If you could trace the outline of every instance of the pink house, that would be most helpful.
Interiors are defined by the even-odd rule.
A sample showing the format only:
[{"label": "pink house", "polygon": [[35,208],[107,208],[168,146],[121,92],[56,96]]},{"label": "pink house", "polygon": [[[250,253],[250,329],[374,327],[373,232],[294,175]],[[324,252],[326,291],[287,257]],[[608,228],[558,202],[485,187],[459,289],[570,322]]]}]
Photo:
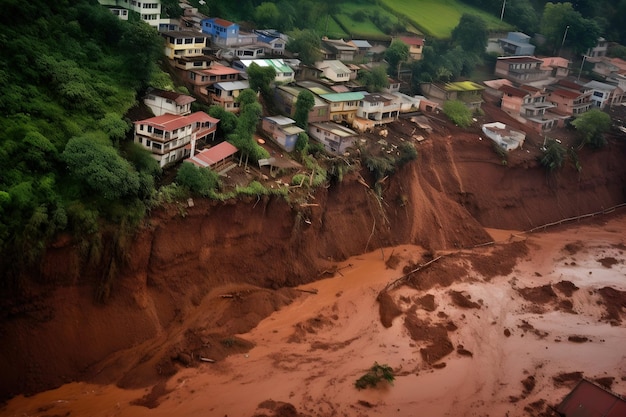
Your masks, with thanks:
[{"label": "pink house", "polygon": [[561,115],[568,116],[572,116],[584,113],[590,109],[592,105],[590,98],[591,94],[591,91],[585,91],[584,87],[572,81],[566,80],[561,80],[555,84],[550,86],[550,92],[547,99],[555,105],[554,111]]}]

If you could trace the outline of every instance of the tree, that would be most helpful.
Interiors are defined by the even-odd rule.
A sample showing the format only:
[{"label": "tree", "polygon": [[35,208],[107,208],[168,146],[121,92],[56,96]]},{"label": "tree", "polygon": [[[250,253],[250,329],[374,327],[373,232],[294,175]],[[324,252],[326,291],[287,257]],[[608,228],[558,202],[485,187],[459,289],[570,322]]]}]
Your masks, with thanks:
[{"label": "tree", "polygon": [[545,167],[551,172],[561,168],[566,160],[567,151],[563,145],[554,139],[547,139],[546,143],[542,148],[543,154],[539,160],[540,164]]},{"label": "tree", "polygon": [[586,19],[578,12],[573,8],[572,3],[567,2],[563,3],[553,3],[549,2],[545,5],[541,21],[541,33],[545,36],[547,45],[552,48],[554,52],[560,51],[562,45],[566,45],[570,46],[574,52],[579,54],[584,52],[595,45],[600,34],[600,28],[597,22],[591,19]]},{"label": "tree", "polygon": [[458,100],[448,100],[443,103],[443,111],[446,116],[454,123],[460,127],[464,128],[470,126],[472,122],[472,116],[471,112],[465,105],[462,101]]},{"label": "tree", "polygon": [[123,140],[130,128],[130,126],[128,122],[122,119],[122,118],[119,114],[111,113],[107,113],[99,122],[99,126],[108,136],[112,141],[117,142]]},{"label": "tree", "polygon": [[313,94],[308,90],[302,90],[298,95],[295,105],[294,119],[297,126],[298,126],[306,131],[308,126],[308,121],[309,113],[313,108],[315,104],[315,99]]},{"label": "tree", "polygon": [[592,109],[577,117],[571,124],[575,127],[581,138],[581,142],[580,147],[588,144],[595,148],[603,148],[607,143],[604,134],[611,128],[611,119],[609,115],[598,109]]},{"label": "tree", "polygon": [[379,65],[370,70],[361,70],[359,73],[359,82],[366,87],[367,91],[372,92],[379,92],[388,87],[389,85],[389,79],[387,75],[387,69],[385,65]]},{"label": "tree", "polygon": [[275,68],[271,66],[262,67],[253,62],[247,69],[248,78],[251,89],[256,92],[260,92],[263,97],[266,101],[271,101],[271,84],[274,80],[276,76]]},{"label": "tree", "polygon": [[66,163],[72,176],[83,183],[90,192],[94,192],[107,200],[115,200],[123,197],[136,196],[139,189],[139,176],[127,160],[122,158],[112,146],[105,140],[94,134],[87,134],[79,137],[74,137],[69,140],[61,156],[62,160]]},{"label": "tree", "polygon": [[487,44],[487,35],[488,35],[486,23],[481,17],[469,14],[463,14],[458,25],[452,30],[452,39],[454,43],[460,46],[466,52],[472,52],[481,55],[485,52]]},{"label": "tree", "polygon": [[219,175],[213,171],[207,168],[201,168],[189,162],[184,162],[178,170],[176,177],[176,183],[187,188],[192,192],[203,196],[207,196],[219,186]]},{"label": "tree", "polygon": [[302,63],[306,65],[312,65],[316,62],[322,60],[321,45],[321,40],[317,33],[312,30],[307,29],[303,30],[298,30],[291,33],[290,38],[286,46],[287,50],[296,54]]},{"label": "tree", "polygon": [[220,120],[218,127],[218,131],[221,131],[222,137],[226,137],[230,134],[234,132],[237,126],[237,116],[233,113],[228,111],[222,107],[217,105],[213,105],[209,108],[208,113],[209,115]]},{"label": "tree", "polygon": [[401,63],[406,61],[409,56],[409,48],[407,44],[397,39],[393,40],[389,47],[385,52],[384,57],[388,64],[390,70],[397,74],[400,68]]},{"label": "tree", "polygon": [[254,12],[254,21],[262,27],[269,28],[277,28],[281,20],[281,14],[278,8],[275,3],[269,2],[264,2],[257,6]]}]

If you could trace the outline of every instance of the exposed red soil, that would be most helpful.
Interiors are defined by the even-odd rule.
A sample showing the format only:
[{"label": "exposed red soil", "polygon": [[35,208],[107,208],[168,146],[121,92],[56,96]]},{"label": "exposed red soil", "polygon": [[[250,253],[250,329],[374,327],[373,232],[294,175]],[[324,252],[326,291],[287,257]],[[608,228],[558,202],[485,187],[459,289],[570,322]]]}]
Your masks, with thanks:
[{"label": "exposed red soil", "polygon": [[[409,243],[421,246],[432,252],[470,248],[492,240],[483,227],[524,230],[546,223],[611,207],[624,201],[626,143],[612,139],[606,151],[581,151],[582,173],[568,166],[550,178],[535,160],[540,138],[530,135],[523,150],[512,152],[504,166],[487,139],[479,140],[479,129],[464,130],[434,121],[434,133],[417,145],[419,157],[385,182],[382,201],[353,174],[340,183],[315,193],[315,205],[305,208],[274,198],[251,198],[225,204],[196,199],[192,208],[179,205],[155,210],[141,231],[116,251],[106,234],[101,247],[109,256],[100,263],[89,264],[79,243],[65,237],[50,246],[36,271],[25,272],[25,291],[20,297],[2,301],[0,325],[0,399],[23,393],[30,394],[72,381],[83,380],[133,387],[156,385],[185,367],[199,365],[202,357],[218,361],[233,352],[245,352],[250,346],[235,336],[254,327],[263,318],[303,295],[289,287],[313,281],[336,267],[335,262],[377,248]],[[471,255],[457,252],[408,277],[407,283],[418,290],[449,286],[454,282],[472,279],[470,269],[489,277],[511,273],[517,260],[528,252],[523,241]],[[455,349],[448,337],[451,327],[445,320],[429,324],[407,314],[404,323],[413,340],[424,342],[421,353],[425,361],[433,365]],[[600,291],[610,322],[621,322],[626,300],[623,292],[607,288]],[[102,283],[103,270],[114,260],[119,271],[113,283],[106,283],[107,301],[103,304],[94,303],[93,295]],[[305,321],[294,332],[294,340],[301,340],[316,332],[317,326],[332,326],[332,316]],[[401,309],[381,294],[381,317],[389,326]],[[409,138],[416,127],[406,120],[389,126],[390,136]],[[525,291],[528,301],[546,303],[557,295],[541,287]],[[275,404],[261,409],[258,415],[296,415],[288,404]],[[164,392],[158,389],[140,401],[152,407]],[[417,302],[427,311],[436,308],[426,300]],[[453,295],[455,303],[479,304]],[[425,262],[412,260],[408,270]],[[569,288],[556,288],[568,298]],[[311,224],[301,221],[303,209]],[[488,105],[486,118],[495,113]],[[576,247],[564,249],[574,255]],[[390,258],[388,268],[397,266]]]}]

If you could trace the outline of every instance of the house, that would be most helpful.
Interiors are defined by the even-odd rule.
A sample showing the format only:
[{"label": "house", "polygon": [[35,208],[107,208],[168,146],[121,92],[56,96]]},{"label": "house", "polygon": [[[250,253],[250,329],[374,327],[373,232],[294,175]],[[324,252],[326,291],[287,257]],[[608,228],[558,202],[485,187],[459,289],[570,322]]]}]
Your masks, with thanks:
[{"label": "house", "polygon": [[272,117],[264,117],[262,120],[262,130],[282,148],[288,152],[292,152],[295,148],[298,137],[300,133],[304,132],[304,130],[296,125],[294,120],[283,116],[274,116]]},{"label": "house", "polygon": [[584,113],[590,109],[592,105],[590,100],[591,90],[587,90],[581,85],[567,79],[563,79],[554,84],[548,86],[549,93],[547,99],[555,105],[554,111],[560,115],[573,116]]},{"label": "house", "polygon": [[346,92],[344,93],[332,93],[320,95],[320,98],[329,103],[329,119],[337,122],[341,122],[343,121],[351,124],[356,116],[356,113],[359,106],[359,101],[364,98],[364,94],[361,92]]},{"label": "house", "polygon": [[396,98],[398,103],[400,107],[400,113],[404,113],[416,111],[420,108],[421,102],[420,96],[411,96],[398,92],[389,93]]},{"label": "house", "polygon": [[140,0],[98,0],[99,4],[105,6],[115,8],[112,10],[126,9],[129,13],[118,12],[117,16],[124,20],[128,20],[128,15],[131,13],[135,13],[139,18],[147,23],[151,26],[158,28],[161,21],[161,5],[160,0],[150,0],[145,2]]},{"label": "house", "polygon": [[235,23],[219,18],[206,18],[201,21],[202,32],[210,37],[212,43],[222,47],[225,47],[238,44],[239,34],[239,26]]},{"label": "house", "polygon": [[461,100],[469,109],[479,109],[483,101],[482,98],[482,91],[486,88],[471,81],[462,81],[443,84],[427,83],[420,84],[420,87],[423,93],[427,98],[442,105],[444,101],[453,100]]},{"label": "house", "polygon": [[601,37],[598,40],[597,44],[593,47],[587,50],[585,54],[584,54],[591,62],[595,62],[596,58],[606,57],[608,50],[608,43],[605,38]]},{"label": "house", "polygon": [[541,58],[543,62],[540,67],[543,70],[549,71],[550,76],[557,78],[566,78],[569,74],[570,61],[568,59],[560,57],[547,57],[545,58]]},{"label": "house", "polygon": [[216,128],[219,120],[214,118],[203,112],[196,112],[185,116],[166,113],[162,115],[135,122],[134,142],[151,151],[152,155],[159,163],[161,167],[180,160],[190,155],[196,141],[201,140],[214,139]]},{"label": "house", "polygon": [[536,46],[530,43],[530,36],[520,32],[508,32],[507,37],[498,39],[498,42],[505,55],[510,56],[533,56]]},{"label": "house", "polygon": [[351,69],[350,69],[339,60],[327,60],[315,63],[315,67],[320,71],[322,76],[327,79],[333,82],[338,83],[344,83],[349,81],[352,73]]},{"label": "house", "polygon": [[626,61],[619,58],[613,58],[603,57],[595,62],[592,71],[593,72],[605,78],[609,78],[615,74],[619,74],[626,75]]},{"label": "house", "polygon": [[396,96],[390,94],[368,93],[359,102],[356,117],[373,121],[375,125],[379,125],[389,123],[397,119],[400,112],[401,103]]},{"label": "house", "polygon": [[562,126],[564,118],[551,110],[557,106],[547,100],[548,94],[542,89],[527,85],[516,87],[504,84],[499,88],[502,93],[501,104],[501,108],[509,114],[528,125],[534,131],[541,133],[549,130],[556,126]]},{"label": "house", "polygon": [[330,59],[334,59],[349,62],[354,61],[356,55],[358,51],[357,47],[348,42],[344,41],[343,39],[335,40],[329,39],[325,37],[322,40],[322,45],[326,51],[325,58]]},{"label": "house", "polygon": [[182,26],[198,32],[202,32],[202,20],[208,17],[199,12],[197,8],[187,3],[182,2],[178,4],[183,10],[183,14],[179,20]]},{"label": "house", "polygon": [[[293,117],[295,113],[295,106],[299,93],[306,88],[295,86],[282,85],[276,87],[274,96],[276,104],[281,111],[291,117]],[[329,120],[329,104],[316,95],[314,93],[314,107],[310,110],[308,120],[310,122],[320,122]]]},{"label": "house", "polygon": [[362,57],[364,57],[370,55],[370,51],[372,47],[372,45],[366,40],[352,40],[348,42],[353,46],[358,49],[357,50],[356,54]]},{"label": "house", "polygon": [[424,38],[420,37],[412,36],[401,36],[397,39],[408,45],[409,49],[409,58],[414,61],[421,60],[422,58],[424,42]]},{"label": "house", "polygon": [[277,56],[277,55],[282,56],[285,52],[285,48],[288,40],[287,36],[275,30],[271,29],[265,30],[256,30],[252,31],[257,35],[257,42],[263,46],[266,55]]},{"label": "house", "polygon": [[601,109],[605,108],[607,104],[611,106],[622,103],[624,99],[624,92],[621,88],[617,86],[596,81],[591,81],[583,85],[586,91],[591,91],[590,99],[593,106]]},{"label": "house", "polygon": [[626,416],[626,401],[622,397],[607,390],[586,379],[582,379],[555,409],[561,417],[621,417]]},{"label": "house", "polygon": [[512,56],[510,57],[498,57],[495,68],[495,75],[508,79],[519,84],[523,84],[535,81],[544,80],[548,78],[551,72],[540,68],[544,61],[532,56]]},{"label": "house", "polygon": [[205,69],[209,68],[217,59],[215,56],[209,55],[200,55],[198,56],[185,56],[175,57],[173,60],[174,67],[179,70],[184,71],[196,70]]},{"label": "house", "polygon": [[128,20],[128,10],[124,8],[115,6],[108,6],[108,8],[114,16],[118,17],[121,20]]},{"label": "house", "polygon": [[178,115],[187,115],[191,113],[191,105],[196,99],[190,96],[172,91],[167,91],[159,89],[150,89],[144,99],[144,103],[150,108],[155,116],[160,116],[167,113]]},{"label": "house", "polygon": [[512,129],[503,123],[497,122],[483,124],[481,128],[484,134],[492,140],[496,144],[504,150],[508,152],[515,149],[522,147],[526,134],[523,132]]},{"label": "house", "polygon": [[219,106],[230,112],[237,113],[239,112],[239,104],[236,100],[242,90],[249,88],[249,83],[246,79],[241,81],[236,81],[222,82],[213,84],[212,91],[209,91],[209,98],[212,104]]},{"label": "house", "polygon": [[231,82],[241,80],[241,73],[236,69],[219,64],[213,64],[210,68],[187,71],[188,82],[191,84],[194,92],[208,99],[211,92],[213,92],[212,86],[216,83],[223,82]]},{"label": "house", "polygon": [[204,149],[197,153],[193,150],[188,158],[183,161],[191,163],[201,168],[209,168],[218,171],[222,169],[227,168],[232,160],[233,156],[239,150],[235,146],[226,141],[218,144],[207,149]]},{"label": "house", "polygon": [[261,67],[273,67],[276,73],[274,81],[280,83],[289,83],[295,80],[295,71],[281,59],[240,59],[242,60],[233,61],[233,67],[241,71],[247,72],[248,69],[253,62]]},{"label": "house", "polygon": [[168,31],[160,33],[165,39],[165,54],[169,59],[173,59],[181,57],[198,57],[203,55],[203,50],[206,46],[208,37],[197,32],[187,31]]},{"label": "house", "polygon": [[308,129],[309,136],[313,139],[323,144],[327,151],[339,154],[343,154],[346,150],[348,148],[354,145],[359,138],[358,133],[346,127],[336,123],[330,122],[319,122],[317,123],[310,123]]}]

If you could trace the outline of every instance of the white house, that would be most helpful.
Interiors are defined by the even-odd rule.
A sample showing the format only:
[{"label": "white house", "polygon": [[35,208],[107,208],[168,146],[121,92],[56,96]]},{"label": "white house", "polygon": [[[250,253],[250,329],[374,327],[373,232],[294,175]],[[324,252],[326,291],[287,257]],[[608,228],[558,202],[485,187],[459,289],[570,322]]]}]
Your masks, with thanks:
[{"label": "white house", "polygon": [[326,60],[319,62],[315,63],[315,67],[322,73],[323,77],[328,79],[336,83],[349,82],[352,71],[344,64],[338,60]]},{"label": "white house", "polygon": [[[110,7],[113,6],[112,11],[121,8],[138,14],[139,18],[155,28],[159,28],[161,21],[161,5],[160,0],[150,0],[146,1],[136,0],[98,0],[99,4]],[[116,15],[122,19],[126,20],[129,18],[127,13],[118,12]]]},{"label": "white house", "polygon": [[377,124],[382,124],[397,120],[401,106],[401,102],[395,95],[387,94],[371,93],[364,96],[362,100],[360,100],[356,115],[357,117],[374,121]]},{"label": "white house", "polygon": [[261,67],[273,67],[276,73],[274,81],[281,83],[289,83],[295,80],[294,70],[281,59],[240,59],[242,60],[233,61],[232,67],[246,72],[253,62]]},{"label": "white house", "polygon": [[624,98],[624,92],[620,87],[596,81],[591,81],[583,85],[586,91],[591,91],[590,99],[594,106],[603,109],[607,104],[610,106],[621,103]]},{"label": "white house", "polygon": [[501,122],[494,122],[481,125],[483,133],[499,146],[506,151],[510,151],[522,147],[526,136],[524,132],[511,129]]},{"label": "white house", "polygon": [[134,142],[141,145],[150,151],[161,167],[180,160],[192,154],[197,140],[205,140],[214,138],[218,120],[203,112],[196,112],[185,116],[166,113],[162,115],[135,122]]},{"label": "white house", "polygon": [[155,116],[160,116],[166,113],[178,115],[186,115],[191,113],[191,105],[196,99],[190,96],[172,91],[167,91],[159,89],[150,89],[144,99],[144,103],[150,108]]},{"label": "white house", "polygon": [[340,124],[332,122],[320,122],[316,123],[310,123],[308,127],[309,136],[313,139],[323,144],[326,150],[334,153],[343,154],[349,146],[353,146],[358,139],[359,138],[358,133]]}]

